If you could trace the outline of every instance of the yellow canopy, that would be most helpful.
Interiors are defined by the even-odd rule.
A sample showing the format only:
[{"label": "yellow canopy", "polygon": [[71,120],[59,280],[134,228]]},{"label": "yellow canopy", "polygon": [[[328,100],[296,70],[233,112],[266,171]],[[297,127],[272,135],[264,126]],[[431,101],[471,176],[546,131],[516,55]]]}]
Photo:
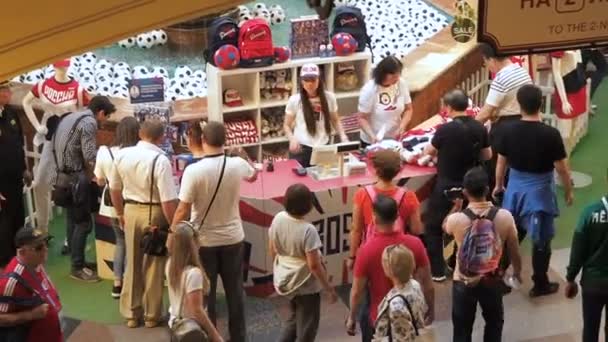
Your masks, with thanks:
[{"label": "yellow canopy", "polygon": [[2,7],[2,28],[0,32],[0,81],[5,80],[63,58],[78,54],[102,46],[107,45],[132,35],[211,13],[216,13],[245,2],[241,0],[107,0],[100,1],[66,0],[41,1],[23,0],[5,0]]}]

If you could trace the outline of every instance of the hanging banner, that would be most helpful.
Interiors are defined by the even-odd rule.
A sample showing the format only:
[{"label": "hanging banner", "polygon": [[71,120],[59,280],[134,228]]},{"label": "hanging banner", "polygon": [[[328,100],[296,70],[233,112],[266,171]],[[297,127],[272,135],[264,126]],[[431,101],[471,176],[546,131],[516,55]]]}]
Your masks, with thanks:
[{"label": "hanging banner", "polygon": [[521,54],[604,45],[608,45],[608,0],[479,0],[479,12],[478,41],[491,44],[500,54]]}]

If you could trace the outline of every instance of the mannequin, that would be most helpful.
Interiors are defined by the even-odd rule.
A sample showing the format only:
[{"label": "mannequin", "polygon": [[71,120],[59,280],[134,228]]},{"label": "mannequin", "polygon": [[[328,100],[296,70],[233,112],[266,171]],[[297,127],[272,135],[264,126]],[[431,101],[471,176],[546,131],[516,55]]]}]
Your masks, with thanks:
[{"label": "mannequin", "polygon": [[[53,63],[55,74],[51,77],[33,86],[31,90],[24,98],[22,104],[27,117],[36,131],[34,139],[34,145],[37,150],[43,145],[40,160],[34,171],[34,187],[37,228],[48,231],[50,189],[49,168],[55,167],[52,152],[52,148],[47,124],[54,128],[58,122],[57,118],[83,107],[88,101],[87,94],[78,82],[68,76],[67,71],[71,60],[66,59]],[[38,104],[44,111],[43,119],[39,122],[33,109],[34,100],[39,99]]]},{"label": "mannequin", "polygon": [[553,101],[556,113],[559,118],[568,119],[572,119],[586,112],[587,108],[586,80],[582,63],[582,59],[580,50],[574,50],[572,51],[564,51],[551,53],[552,72],[556,90],[554,94]]}]

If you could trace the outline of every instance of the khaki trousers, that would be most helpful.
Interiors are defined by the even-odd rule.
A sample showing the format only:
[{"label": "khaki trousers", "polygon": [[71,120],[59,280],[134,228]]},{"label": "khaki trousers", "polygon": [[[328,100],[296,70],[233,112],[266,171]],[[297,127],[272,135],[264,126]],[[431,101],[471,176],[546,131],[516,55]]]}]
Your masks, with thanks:
[{"label": "khaki trousers", "polygon": [[[120,314],[127,319],[144,319],[148,321],[160,321],[162,314],[163,280],[166,257],[151,256],[144,254],[140,246],[142,237],[149,224],[149,213],[150,207],[145,205],[125,204],[125,227],[126,265],[120,302]],[[152,206],[152,225],[158,225],[166,222],[160,206]]]}]

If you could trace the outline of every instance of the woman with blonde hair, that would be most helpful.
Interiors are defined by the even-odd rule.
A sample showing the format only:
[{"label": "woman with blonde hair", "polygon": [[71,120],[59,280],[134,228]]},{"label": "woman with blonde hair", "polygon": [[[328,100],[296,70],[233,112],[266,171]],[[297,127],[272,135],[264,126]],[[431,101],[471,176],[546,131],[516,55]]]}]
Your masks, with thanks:
[{"label": "woman with blonde hair", "polygon": [[209,281],[201,265],[198,254],[199,249],[197,232],[190,222],[183,221],[174,226],[167,245],[170,257],[166,266],[166,275],[169,285],[170,314],[169,327],[173,326],[181,318],[194,320],[207,333],[210,341],[219,342],[225,341],[211,322],[204,307],[204,296],[209,290]]},{"label": "woman with blonde hair", "polygon": [[400,244],[395,244],[385,248],[382,255],[382,266],[386,276],[390,279],[394,286],[383,299],[378,308],[378,316],[376,322],[374,341],[385,341],[387,337],[389,341],[415,341],[420,329],[425,327],[425,315],[427,308],[420,285],[416,280],[412,279],[413,273],[416,267],[413,253],[406,247]]}]

